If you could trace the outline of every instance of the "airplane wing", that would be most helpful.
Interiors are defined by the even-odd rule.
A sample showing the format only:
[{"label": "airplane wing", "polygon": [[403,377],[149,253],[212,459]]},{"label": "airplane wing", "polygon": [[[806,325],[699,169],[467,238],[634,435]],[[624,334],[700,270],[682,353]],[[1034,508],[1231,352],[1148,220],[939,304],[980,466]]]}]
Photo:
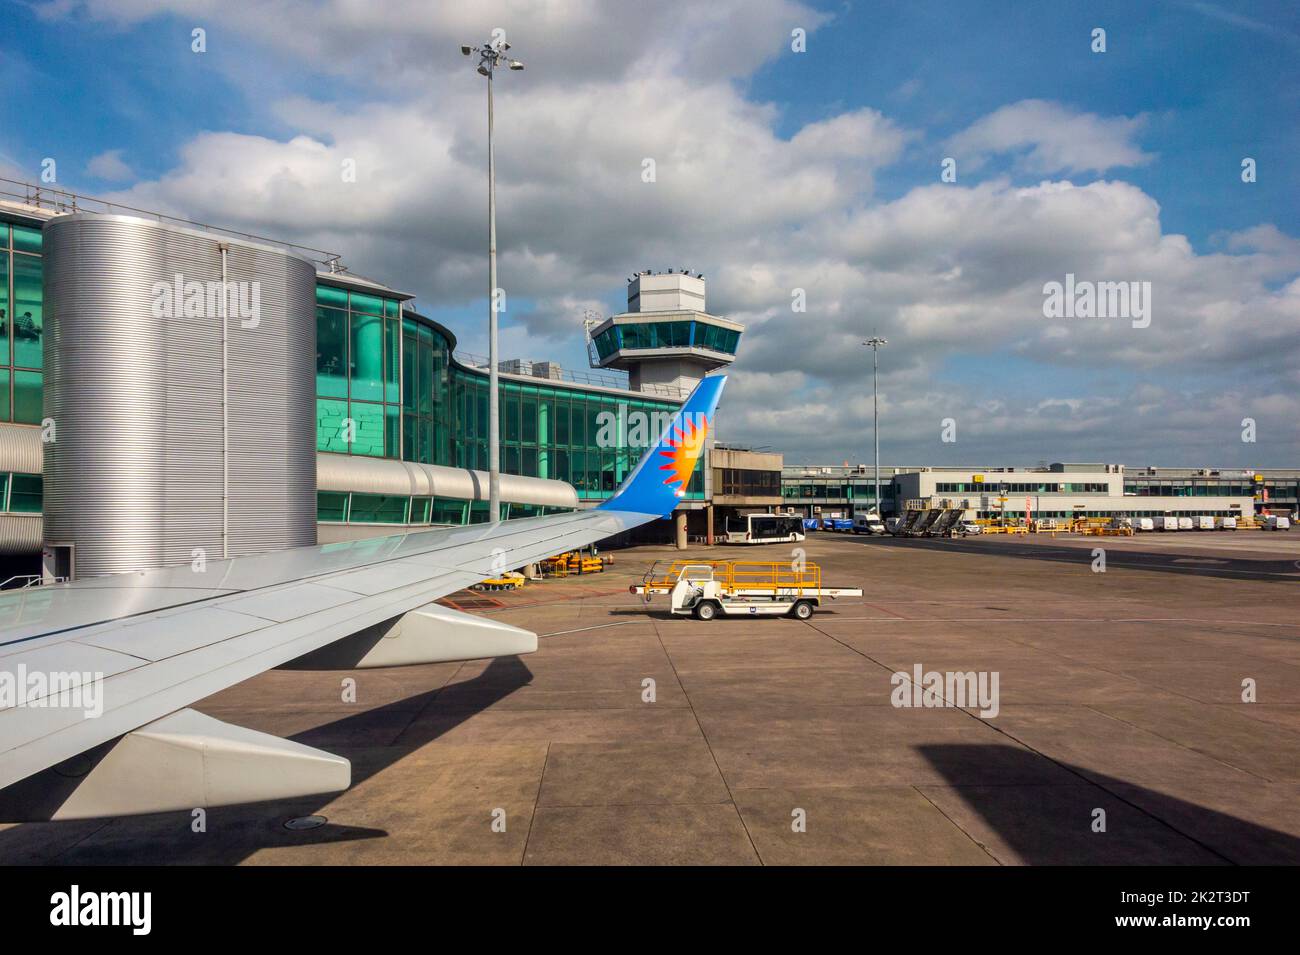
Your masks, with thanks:
[{"label": "airplane wing", "polygon": [[498,523],[423,531],[40,587],[0,597],[0,821],[107,816],[223,805],[337,791],[351,783],[348,761],[292,742],[223,723],[186,708],[196,701],[271,668],[294,662],[350,668],[470,659],[534,651],[536,634],[430,603],[492,575],[600,540],[672,513],[702,451],[726,377],[704,378],[614,496],[595,509]]}]

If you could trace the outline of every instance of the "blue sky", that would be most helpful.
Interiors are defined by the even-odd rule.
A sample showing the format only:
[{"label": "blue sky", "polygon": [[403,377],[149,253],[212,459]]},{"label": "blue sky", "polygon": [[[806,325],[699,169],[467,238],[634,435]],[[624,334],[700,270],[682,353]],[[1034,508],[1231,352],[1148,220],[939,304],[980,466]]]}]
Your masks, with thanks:
[{"label": "blue sky", "polygon": [[[342,251],[354,269],[412,293],[472,351],[482,351],[482,88],[454,47],[504,25],[530,66],[501,90],[502,276],[512,298],[504,335],[506,353],[582,366],[581,309],[621,310],[622,279],[635,269],[692,266],[710,275],[710,308],[749,324],[724,418],[725,439],[786,447],[790,460],[859,460],[868,452],[867,401],[854,341],[875,328],[891,339],[884,378],[886,458],[911,463],[1026,463],[1059,458],[1266,466],[1298,463],[1295,346],[1300,207],[1290,165],[1300,152],[1300,19],[1294,3],[738,3],[673,10],[618,2],[542,17],[526,5],[497,2],[458,17],[418,4],[393,4],[385,18],[360,23],[342,3],[289,0],[246,6],[175,0],[144,16],[127,0],[67,0],[0,8],[0,166],[9,177],[36,180],[44,156],[58,159],[60,186]],[[1101,325],[1048,326],[1039,313],[1041,283],[1072,272],[1102,280],[1152,280],[1159,310],[1149,335]],[[341,157],[358,155],[367,174],[351,193],[320,180]],[[963,424],[956,446],[938,442],[938,420],[953,415]],[[639,182],[639,156],[658,154],[660,184]],[[1238,421],[1259,418],[1259,445],[1241,446]],[[957,157],[958,182],[939,186],[939,161]],[[790,290],[807,289],[809,313],[790,313]],[[808,30],[807,53],[790,51],[790,29]],[[1240,182],[1242,157],[1258,161],[1258,182]],[[207,30],[207,53],[190,51],[190,29]],[[1107,30],[1105,54],[1090,52],[1092,28]]]}]

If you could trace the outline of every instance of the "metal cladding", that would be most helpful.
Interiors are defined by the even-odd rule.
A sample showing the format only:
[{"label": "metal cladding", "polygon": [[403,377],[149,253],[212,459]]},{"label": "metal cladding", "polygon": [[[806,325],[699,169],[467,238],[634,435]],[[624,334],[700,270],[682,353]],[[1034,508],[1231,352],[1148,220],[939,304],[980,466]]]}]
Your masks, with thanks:
[{"label": "metal cladding", "polygon": [[[465,500],[488,500],[488,473],[483,471],[360,456],[322,453],[318,455],[318,490],[406,496],[444,497]],[[501,499],[507,502],[577,509],[580,505],[575,489],[563,481],[516,475],[501,474]]]},{"label": "metal cladding", "polygon": [[[94,576],[193,561],[199,548],[208,560],[316,543],[315,368],[315,268],[310,262],[282,251],[130,217],[76,214],[50,220],[44,231],[46,317],[44,414],[57,425],[56,440],[45,447],[44,517],[46,545],[74,545],[77,576]],[[223,377],[223,323],[227,331]]]},{"label": "metal cladding", "polygon": [[0,518],[0,556],[29,555],[41,551],[43,536],[42,514],[2,514]]},{"label": "metal cladding", "polygon": [[24,474],[41,474],[43,469],[43,449],[40,427],[31,425],[0,423],[0,472],[16,472]]}]

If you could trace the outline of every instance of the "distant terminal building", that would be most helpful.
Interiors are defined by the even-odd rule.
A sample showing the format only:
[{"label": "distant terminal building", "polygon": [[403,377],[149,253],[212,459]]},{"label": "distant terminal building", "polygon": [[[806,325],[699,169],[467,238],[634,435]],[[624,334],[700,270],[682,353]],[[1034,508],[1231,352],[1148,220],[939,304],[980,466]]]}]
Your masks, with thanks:
[{"label": "distant terminal building", "polygon": [[[329,253],[120,207],[27,184],[0,184],[0,550],[7,576],[79,577],[397,532],[402,529],[487,522],[487,361],[457,353],[454,333],[418,311],[412,295],[349,272]],[[671,415],[701,376],[732,361],[744,326],[704,312],[704,278],[683,273],[639,274],[628,285],[628,309],[597,330],[608,372],[570,373],[547,361],[502,362],[500,403],[502,519],[591,506],[611,496],[645,449],[627,440]],[[650,525],[661,537],[711,536],[713,463],[707,449],[687,487],[674,522]]]},{"label": "distant terminal building", "polygon": [[[1288,513],[1296,511],[1300,469],[1172,469],[1151,467],[1129,470],[1122,465],[1061,463],[1034,468],[881,467],[881,514],[897,514],[911,500],[948,500],[979,518],[1067,518],[1075,516],[1122,517],[1194,516],[1249,517],[1261,512]],[[787,511],[810,517],[849,517],[872,509],[874,469],[870,466],[786,466],[782,473],[782,503]]]}]

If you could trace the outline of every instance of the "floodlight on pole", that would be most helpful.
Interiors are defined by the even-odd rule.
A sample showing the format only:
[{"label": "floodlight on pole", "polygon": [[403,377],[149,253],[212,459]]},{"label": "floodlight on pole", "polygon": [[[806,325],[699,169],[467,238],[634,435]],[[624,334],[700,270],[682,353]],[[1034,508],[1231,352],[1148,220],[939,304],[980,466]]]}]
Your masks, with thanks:
[{"label": "floodlight on pole", "polygon": [[877,517],[881,517],[880,500],[879,445],[878,386],[878,353],[880,348],[888,344],[887,340],[879,337],[873,337],[861,344],[872,348],[873,352],[873,422],[874,444],[874,490],[875,510]]},{"label": "floodlight on pole", "polygon": [[487,78],[488,160],[489,273],[488,277],[489,351],[489,520],[497,523],[500,519],[500,450],[498,324],[497,310],[496,227],[493,79],[496,68],[504,65],[511,71],[523,70],[523,63],[505,56],[510,46],[503,39],[477,47],[461,46],[461,52],[468,57],[476,51],[480,57],[476,72]]}]

